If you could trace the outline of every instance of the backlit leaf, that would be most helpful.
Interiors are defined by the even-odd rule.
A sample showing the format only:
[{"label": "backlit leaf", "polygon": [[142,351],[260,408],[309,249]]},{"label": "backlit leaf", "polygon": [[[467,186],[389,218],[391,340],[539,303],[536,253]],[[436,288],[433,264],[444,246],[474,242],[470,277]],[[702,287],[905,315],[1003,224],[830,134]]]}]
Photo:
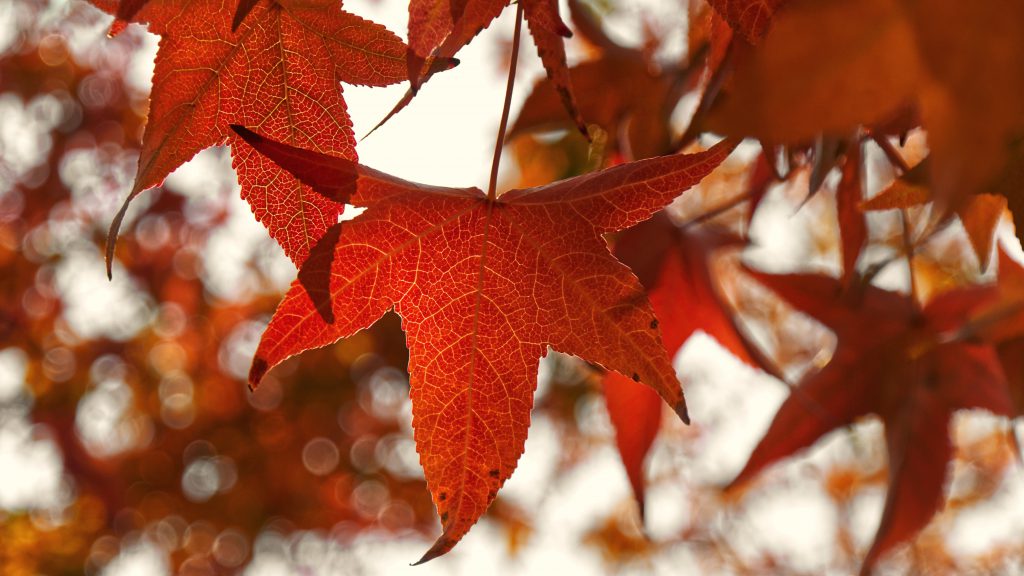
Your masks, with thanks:
[{"label": "backlit leaf", "polygon": [[514,469],[525,442],[539,361],[548,348],[579,356],[651,386],[684,421],[688,419],[681,389],[663,346],[656,321],[638,280],[610,254],[601,234],[640,223],[709,173],[729,154],[735,144],[726,141],[703,153],[662,157],[633,163],[540,187],[510,191],[491,201],[476,188],[454,189],[410,183],[339,158],[300,150],[263,138],[240,127],[235,130],[251,144],[312,186],[336,177],[352,190],[350,202],[367,210],[343,226],[335,242],[315,251],[280,305],[260,341],[249,377],[254,387],[271,367],[302,351],[331,344],[371,325],[392,307],[402,318],[410,354],[409,368],[416,444],[444,531],[421,562],[448,552],[480,517]]}]

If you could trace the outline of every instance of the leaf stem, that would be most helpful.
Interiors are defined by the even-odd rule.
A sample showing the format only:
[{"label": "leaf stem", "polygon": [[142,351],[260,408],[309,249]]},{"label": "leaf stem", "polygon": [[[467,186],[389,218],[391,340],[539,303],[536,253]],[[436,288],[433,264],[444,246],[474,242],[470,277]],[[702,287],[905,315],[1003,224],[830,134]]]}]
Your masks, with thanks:
[{"label": "leaf stem", "polygon": [[876,133],[872,133],[871,138],[885,154],[890,163],[899,169],[902,174],[905,174],[911,170],[910,166],[893,144],[884,135],[880,135]]},{"label": "leaf stem", "polygon": [[502,114],[493,157],[487,195],[488,200],[492,201],[496,199],[496,190],[499,164],[506,131],[515,79],[520,44],[523,15],[523,2],[518,2],[517,7],[510,66]]},{"label": "leaf stem", "polygon": [[916,251],[916,247],[910,227],[909,220],[909,215],[906,208],[901,208],[899,212],[902,228],[902,234],[903,246],[907,262],[911,294],[915,303],[919,306],[921,305],[919,287],[915,277],[914,268],[914,255]]}]

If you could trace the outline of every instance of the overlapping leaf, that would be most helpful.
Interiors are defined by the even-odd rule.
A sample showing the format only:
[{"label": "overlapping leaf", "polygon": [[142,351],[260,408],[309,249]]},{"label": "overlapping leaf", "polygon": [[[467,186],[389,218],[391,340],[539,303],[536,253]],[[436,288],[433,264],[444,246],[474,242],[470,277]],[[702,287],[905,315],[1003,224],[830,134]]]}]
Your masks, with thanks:
[{"label": "overlapping leaf", "polygon": [[611,256],[600,234],[640,223],[706,175],[726,157],[734,145],[727,141],[701,154],[664,157],[626,165],[537,188],[511,191],[491,201],[477,189],[438,188],[407,182],[345,160],[282,145],[236,127],[249,143],[325,195],[350,194],[352,204],[368,207],[364,213],[327,235],[279,306],[258,347],[249,378],[255,386],[269,368],[302,351],[330,344],[372,324],[391,307],[402,317],[410,353],[410,376],[416,446],[445,531],[422,560],[441,555],[453,547],[485,510],[514,469],[525,442],[539,361],[548,347],[578,355],[651,386],[685,421],[687,417],[681,390],[661,341],[656,321],[636,276]]},{"label": "overlapping leaf", "polygon": [[755,274],[758,279],[798,309],[816,318],[834,330],[839,340],[833,358],[824,368],[806,377],[784,404],[733,485],[743,484],[771,464],[809,446],[825,434],[871,413],[880,416],[884,422],[889,461],[889,487],[884,512],[874,543],[864,559],[862,573],[868,573],[882,554],[915,535],[942,505],[943,487],[952,451],[948,425],[955,410],[978,407],[1008,417],[1013,411],[1006,380],[994,347],[958,337],[958,330],[972,311],[987,306],[996,293],[991,289],[960,290],[943,294],[919,311],[909,298],[870,286],[844,290],[842,283],[829,277],[801,275],[777,276]]},{"label": "overlapping leaf", "polygon": [[770,142],[788,144],[809,141],[822,132],[838,136],[849,134],[858,124],[869,124],[885,119],[911,98],[918,79],[920,67],[914,46],[911,25],[903,19],[891,0],[873,0],[859,1],[831,0],[824,2],[806,1],[792,4],[776,19],[764,42],[739,65],[728,97],[712,117],[712,125],[724,130],[754,136]]},{"label": "overlapping leaf", "polygon": [[[226,0],[150,0],[134,14],[135,21],[148,23],[151,31],[162,36],[155,67],[149,119],[144,135],[137,176],[127,201],[111,227],[112,241],[130,200],[146,189],[156,186],[172,171],[208,146],[230,142],[244,197],[256,215],[295,263],[302,263],[310,249],[342,212],[344,199],[319,196],[231,135],[228,124],[239,123],[259,128],[265,134],[288,143],[355,160],[354,140],[339,81],[355,84],[381,86],[405,80],[405,44],[381,26],[341,10],[334,0],[289,0],[233,3]],[[94,4],[112,13],[119,8],[111,0],[94,0]],[[245,19],[236,23],[236,13]]]},{"label": "overlapping leaf", "polygon": [[[669,152],[672,146],[671,117],[681,96],[699,77],[700,66],[684,69],[673,66],[659,67],[645,51],[620,45],[608,37],[594,17],[576,2],[571,2],[573,21],[584,37],[602,51],[600,57],[575,66],[567,72],[576,91],[580,112],[587,122],[598,124],[609,134],[609,149],[625,154],[625,158],[646,158]],[[551,129],[569,124],[563,109],[563,97],[556,77],[548,77],[536,85],[524,104],[509,134],[510,138],[529,131]]]},{"label": "overlapping leaf", "polygon": [[[1007,207],[1007,198],[1001,195],[986,193],[979,193],[971,196],[957,206],[955,212],[960,218],[982,270],[987,269],[991,260],[996,229]],[[903,209],[923,204],[933,199],[932,190],[928,184],[930,159],[926,159],[912,169],[895,180],[886,188],[870,199],[861,204],[862,209],[869,211],[880,210]]]},{"label": "overlapping leaf", "polygon": [[963,329],[966,335],[992,344],[996,346],[1008,383],[1017,417],[1024,414],[1024,268],[1018,260],[1008,254],[1003,246],[998,246],[997,297],[985,307],[973,311],[968,325]]},{"label": "overlapping leaf", "polygon": [[757,44],[765,34],[776,10],[783,4],[786,0],[708,0],[711,5],[719,15],[727,21],[732,29],[742,35],[745,40],[752,44]]},{"label": "overlapping leaf", "polygon": [[918,107],[932,153],[931,178],[934,196],[945,208],[956,209],[968,194],[982,191],[1006,164],[1012,142],[1024,133],[1024,68],[1019,59],[1024,50],[1024,3],[995,0],[967,3],[950,0],[807,0],[788,3],[776,18],[762,45],[738,68],[730,94],[714,115],[712,125],[721,131],[737,135],[753,136],[777,143],[806,142],[821,132],[841,136],[859,125],[888,121],[909,105]]},{"label": "overlapping leaf", "polygon": [[[711,336],[739,359],[753,365],[756,355],[736,327],[733,317],[724,304],[711,268],[711,258],[718,249],[742,246],[743,240],[723,230],[707,227],[678,228],[663,211],[651,219],[624,232],[616,242],[614,255],[632,269],[646,289],[661,330],[665,347],[670,357],[674,356],[686,341],[699,330]],[[660,427],[662,404],[655,391],[618,373],[610,372],[604,376],[603,386],[608,412],[615,429],[618,448],[642,515],[644,510],[644,462]]]},{"label": "overlapping leaf", "polygon": [[861,150],[859,145],[854,145],[848,153],[842,171],[842,177],[836,192],[837,214],[838,218],[844,283],[849,286],[857,278],[856,267],[859,257],[868,237],[866,217],[859,206],[863,197]]}]

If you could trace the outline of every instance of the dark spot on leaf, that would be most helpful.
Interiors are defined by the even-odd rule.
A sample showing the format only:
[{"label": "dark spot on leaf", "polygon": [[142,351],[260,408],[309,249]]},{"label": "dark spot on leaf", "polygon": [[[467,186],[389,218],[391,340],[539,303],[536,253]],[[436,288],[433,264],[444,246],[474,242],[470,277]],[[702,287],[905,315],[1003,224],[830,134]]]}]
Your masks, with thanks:
[{"label": "dark spot on leaf", "polygon": [[490,470],[489,475],[494,478],[498,478],[501,472],[497,469],[494,469]]},{"label": "dark spot on leaf", "polygon": [[449,513],[447,512],[445,512],[441,514],[441,520],[443,523],[447,522],[449,517]]},{"label": "dark spot on leaf", "polygon": [[657,319],[653,319],[650,324],[650,329],[654,330],[658,328],[659,324],[659,323]]},{"label": "dark spot on leaf", "polygon": [[640,382],[640,378],[638,374],[637,373],[633,373],[632,376],[632,380],[636,382]]},{"label": "dark spot on leaf", "polygon": [[447,498],[447,493],[445,492],[441,492],[439,495],[439,501],[445,501]]}]

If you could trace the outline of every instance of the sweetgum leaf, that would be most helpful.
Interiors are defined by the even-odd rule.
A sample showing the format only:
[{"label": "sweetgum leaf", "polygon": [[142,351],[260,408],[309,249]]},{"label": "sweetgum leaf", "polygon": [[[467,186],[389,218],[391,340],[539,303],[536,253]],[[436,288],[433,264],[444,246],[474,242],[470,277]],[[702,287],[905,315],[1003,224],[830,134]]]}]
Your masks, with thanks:
[{"label": "sweetgum leaf", "polygon": [[737,67],[731,91],[709,118],[710,127],[726,133],[747,135],[778,144],[793,144],[810,140],[819,135],[845,136],[858,126],[885,120],[912,98],[920,73],[920,65],[913,41],[912,29],[893,0],[804,0],[790,5],[775,18],[770,31],[759,46]]},{"label": "sweetgum leaf", "polygon": [[296,149],[236,127],[242,138],[310,185],[320,188],[325,180],[340,179],[331,189],[353,189],[350,202],[367,210],[342,226],[332,250],[309,260],[301,273],[323,290],[310,291],[297,281],[282,301],[260,341],[249,377],[254,387],[271,367],[302,351],[331,344],[371,325],[392,307],[402,318],[410,354],[409,368],[416,445],[444,531],[421,562],[449,551],[481,516],[514,469],[525,444],[539,361],[549,347],[578,356],[643,382],[657,391],[684,421],[688,419],[680,386],[664,349],[653,313],[637,278],[611,255],[601,235],[641,222],[712,171],[735,146],[728,140],[703,153],[663,157],[621,166],[536,188],[513,190],[491,201],[477,188],[454,189],[414,184],[337,157]]},{"label": "sweetgum leaf", "polygon": [[1014,312],[1001,318],[997,324],[986,331],[987,338],[996,342],[1001,364],[1006,375],[1017,416],[1024,414],[1024,309],[1024,267],[1018,261],[1011,257],[1001,247],[998,251],[998,284],[1003,305],[1010,305]]},{"label": "sweetgum leaf", "polygon": [[892,547],[915,536],[942,506],[943,487],[952,451],[948,427],[955,410],[981,408],[1005,417],[1014,413],[1007,383],[995,348],[989,344],[951,337],[973,311],[988,306],[996,293],[991,287],[957,290],[941,294],[921,310],[907,297],[870,286],[844,288],[842,282],[828,277],[808,275],[771,275],[756,273],[757,279],[800,310],[835,330],[839,342],[832,359],[824,368],[805,377],[783,405],[732,486],[743,484],[774,463],[814,444],[821,436],[869,414],[877,414],[884,422],[889,464],[889,489],[882,518],[873,544],[863,561],[862,574],[868,574],[877,560]]},{"label": "sweetgum leaf", "polygon": [[238,4],[232,21],[232,31],[235,32],[243,21],[253,9],[260,0],[238,0]]},{"label": "sweetgum leaf", "polygon": [[[624,232],[616,242],[614,254],[636,274],[645,288],[658,321],[667,353],[671,359],[698,329],[706,333],[739,359],[753,366],[756,355],[739,330],[720,293],[717,283],[712,274],[710,257],[720,249],[742,247],[743,240],[723,230],[705,226],[678,227],[663,212]],[[644,462],[660,428],[662,405],[655,391],[616,372],[608,372],[602,381],[609,416],[616,432],[616,443],[642,517],[644,513]]]},{"label": "sweetgum leaf", "polygon": [[118,5],[116,12],[116,18],[120,20],[130,21],[149,0],[121,0]]},{"label": "sweetgum leaf", "polygon": [[[380,87],[406,79],[404,57],[406,49],[401,40],[381,26],[341,10],[335,0],[290,0],[250,2],[231,3],[220,0],[151,0],[135,14],[135,21],[149,23],[149,30],[162,36],[155,66],[149,118],[143,138],[138,173],[128,198],[112,224],[108,249],[108,268],[119,226],[130,201],[145,189],[159,185],[169,173],[206,147],[230,142],[243,193],[256,215],[295,263],[300,264],[323,233],[336,221],[344,206],[318,195],[231,135],[228,124],[244,123],[282,141],[355,160],[354,138],[339,82]],[[96,0],[92,3],[109,12],[116,7],[110,0]]]},{"label": "sweetgum leaf", "polygon": [[731,28],[751,44],[758,44],[767,30],[775,12],[786,0],[709,0],[709,3],[718,14],[728,22]]},{"label": "sweetgum leaf", "polygon": [[967,3],[954,0],[793,0],[775,18],[761,45],[743,62],[738,64],[729,94],[712,113],[708,125],[715,131],[736,136],[750,136],[781,144],[796,144],[808,141],[821,133],[840,136],[861,125],[891,124],[911,108],[918,110],[933,161],[930,165],[932,194],[941,213],[955,212],[970,195],[983,192],[1012,159],[1013,143],[1024,135],[1024,68],[1019,57],[1024,51],[1024,3],[989,0]]}]

